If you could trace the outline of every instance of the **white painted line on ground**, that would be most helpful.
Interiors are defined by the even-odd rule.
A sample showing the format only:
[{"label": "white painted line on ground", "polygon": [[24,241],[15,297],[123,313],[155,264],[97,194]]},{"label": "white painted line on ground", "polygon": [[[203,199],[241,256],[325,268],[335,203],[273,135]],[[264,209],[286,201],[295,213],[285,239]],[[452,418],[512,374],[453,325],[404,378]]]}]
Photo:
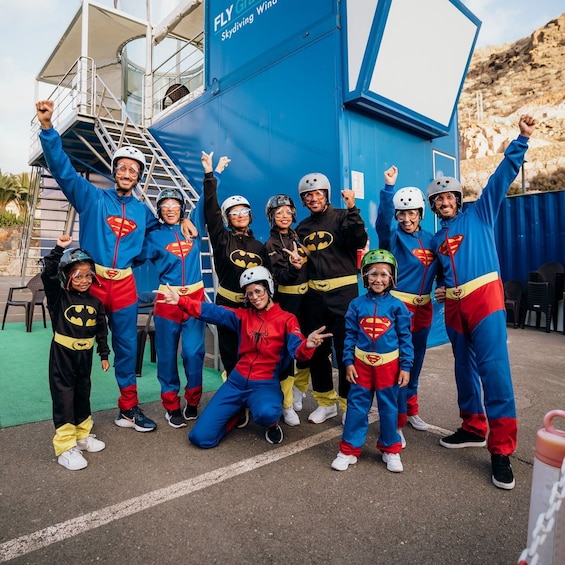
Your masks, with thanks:
[{"label": "white painted line on ground", "polygon": [[186,480],[84,515],[73,518],[21,537],[0,544],[0,562],[4,562],[80,534],[171,500],[184,496],[290,456],[340,436],[343,428],[338,426],[325,431],[276,449]]},{"label": "white painted line on ground", "polygon": [[[89,531],[109,523],[166,502],[195,492],[285,458],[330,440],[340,437],[343,429],[340,425],[282,447],[180,482],[87,514],[48,527],[43,529],[0,544],[0,562],[5,562]],[[436,430],[445,435],[453,432],[430,425],[430,429]],[[378,421],[378,414],[370,413],[369,424]]]}]

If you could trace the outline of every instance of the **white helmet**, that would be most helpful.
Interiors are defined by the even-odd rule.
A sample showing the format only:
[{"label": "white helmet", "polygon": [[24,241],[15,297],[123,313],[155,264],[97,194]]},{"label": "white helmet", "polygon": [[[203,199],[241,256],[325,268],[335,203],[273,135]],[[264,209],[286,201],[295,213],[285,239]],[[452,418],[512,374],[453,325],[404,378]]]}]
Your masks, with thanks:
[{"label": "white helmet", "polygon": [[419,210],[421,219],[424,219],[425,201],[423,192],[419,189],[415,187],[405,187],[398,190],[393,197],[393,202],[395,211],[414,210]]},{"label": "white helmet", "polygon": [[430,207],[435,213],[435,204],[434,199],[438,194],[446,192],[451,192],[455,194],[457,202],[458,209],[461,208],[463,196],[463,190],[459,181],[453,177],[439,177],[430,183],[427,188],[427,196]]},{"label": "white helmet", "polygon": [[[238,205],[242,205],[247,207],[251,211],[251,207],[249,201],[244,197],[239,195],[235,195],[229,197],[222,202],[221,207],[221,213],[223,221],[226,226],[230,226],[228,215],[229,210],[233,207]],[[250,211],[249,218],[249,224],[251,224],[252,218],[251,212]]]},{"label": "white helmet", "polygon": [[274,282],[271,273],[264,266],[257,266],[245,270],[240,277],[240,286],[243,290],[248,285],[253,283],[266,282],[268,287],[269,295],[271,298],[274,294]]},{"label": "white helmet", "polygon": [[139,179],[143,176],[146,166],[146,162],[145,155],[138,149],[134,147],[130,146],[123,146],[116,151],[113,156],[111,166],[113,175],[115,173],[116,165],[118,160],[122,158],[128,158],[134,160],[138,162],[140,166],[140,170]]},{"label": "white helmet", "polygon": [[316,190],[327,190],[327,196],[326,198],[329,203],[331,195],[331,186],[328,177],[322,173],[314,172],[306,175],[301,178],[298,185],[298,192],[302,201],[304,201],[303,195],[308,192]]}]

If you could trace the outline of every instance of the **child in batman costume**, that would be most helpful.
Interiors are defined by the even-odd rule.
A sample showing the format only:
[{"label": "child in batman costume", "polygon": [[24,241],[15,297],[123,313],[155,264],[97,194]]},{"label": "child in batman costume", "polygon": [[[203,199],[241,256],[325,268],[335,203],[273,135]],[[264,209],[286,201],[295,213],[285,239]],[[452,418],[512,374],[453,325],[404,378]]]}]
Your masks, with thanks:
[{"label": "child in batman costume", "polygon": [[96,341],[104,372],[109,369],[109,349],[107,341],[108,332],[104,308],[101,301],[88,292],[94,278],[94,262],[88,253],[79,248],[69,248],[73,238],[64,235],[58,238],[56,246],[45,258],[45,266],[41,276],[44,286],[54,334],[50,349],[49,364],[49,381],[53,407],[53,419],[56,431],[53,440],[53,444],[58,463],[70,470],[79,470],[87,467],[87,460],[82,456],[82,451],[95,452],[105,449],[105,444],[90,433],[93,426],[90,403],[91,379],[93,348]]}]

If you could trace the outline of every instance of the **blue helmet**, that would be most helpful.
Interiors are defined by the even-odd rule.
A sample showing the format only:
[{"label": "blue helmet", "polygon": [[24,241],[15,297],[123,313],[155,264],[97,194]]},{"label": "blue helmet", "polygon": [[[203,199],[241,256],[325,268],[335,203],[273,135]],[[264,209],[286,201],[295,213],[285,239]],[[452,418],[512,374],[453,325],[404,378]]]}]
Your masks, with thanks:
[{"label": "blue helmet", "polygon": [[78,264],[83,263],[88,263],[90,266],[93,273],[95,272],[95,265],[94,261],[87,251],[81,248],[66,248],[60,260],[58,268],[58,277],[62,287],[67,291],[69,287],[69,275]]}]

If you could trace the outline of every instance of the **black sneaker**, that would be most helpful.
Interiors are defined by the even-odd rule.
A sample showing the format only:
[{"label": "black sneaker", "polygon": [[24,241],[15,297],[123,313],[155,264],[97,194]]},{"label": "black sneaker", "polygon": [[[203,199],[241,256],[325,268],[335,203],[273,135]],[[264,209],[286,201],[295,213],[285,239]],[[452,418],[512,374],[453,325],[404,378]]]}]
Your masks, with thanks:
[{"label": "black sneaker", "polygon": [[236,425],[237,428],[240,429],[244,428],[249,424],[250,418],[250,412],[248,408],[245,408],[241,413],[238,421]]},{"label": "black sneaker", "polygon": [[491,454],[492,476],[492,481],[495,486],[499,488],[509,490],[513,489],[515,485],[515,481],[509,457],[501,454]]},{"label": "black sneaker", "polygon": [[133,428],[139,432],[149,432],[154,430],[157,428],[157,424],[143,413],[139,406],[135,406],[129,410],[124,411],[120,411],[115,420],[115,424],[120,427],[127,428]]},{"label": "black sneaker", "polygon": [[198,411],[197,406],[192,406],[187,404],[184,408],[182,413],[185,420],[188,421],[197,419],[198,415]]},{"label": "black sneaker", "polygon": [[170,426],[174,428],[179,428],[186,427],[186,423],[181,413],[180,408],[175,410],[166,412],[165,416]]},{"label": "black sneaker", "polygon": [[283,432],[281,427],[277,423],[277,425],[267,428],[265,434],[266,441],[271,444],[280,444],[283,439]]},{"label": "black sneaker", "polygon": [[442,438],[439,442],[443,447],[450,448],[482,447],[486,446],[486,439],[483,437],[468,431],[459,428],[455,433],[449,436]]}]

